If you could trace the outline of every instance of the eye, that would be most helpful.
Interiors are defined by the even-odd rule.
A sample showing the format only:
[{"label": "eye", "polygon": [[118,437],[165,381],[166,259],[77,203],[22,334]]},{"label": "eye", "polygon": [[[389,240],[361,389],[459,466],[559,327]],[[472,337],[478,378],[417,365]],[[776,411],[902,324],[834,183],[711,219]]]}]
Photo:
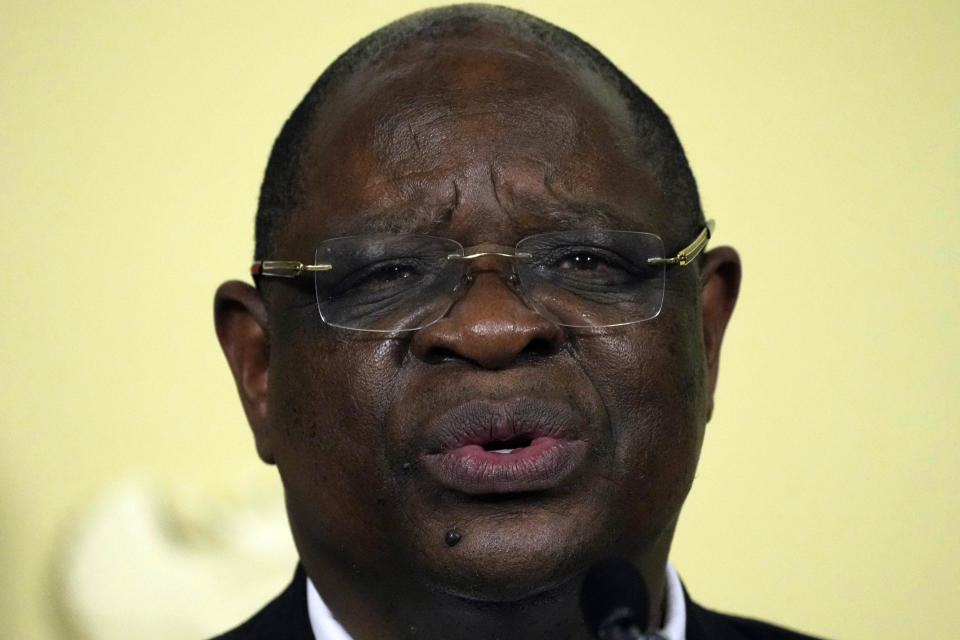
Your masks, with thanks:
[{"label": "eye", "polygon": [[414,286],[420,281],[425,274],[423,267],[415,258],[397,259],[365,265],[356,269],[341,279],[332,293],[333,296],[388,294]]},{"label": "eye", "polygon": [[612,248],[586,244],[571,244],[551,247],[548,251],[542,253],[535,267],[539,277],[543,278],[572,291],[596,291],[630,286],[637,276],[629,258]]},{"label": "eye", "polygon": [[547,268],[558,272],[569,272],[573,275],[579,273],[592,276],[604,273],[613,273],[630,270],[628,262],[614,251],[601,247],[578,246],[556,247],[545,264]]},{"label": "eye", "polygon": [[385,282],[390,282],[411,277],[415,274],[413,270],[409,265],[394,264],[381,267],[367,277],[367,280]]},{"label": "eye", "polygon": [[560,269],[583,270],[595,270],[603,266],[605,263],[601,257],[592,253],[582,252],[564,256],[555,267]]}]

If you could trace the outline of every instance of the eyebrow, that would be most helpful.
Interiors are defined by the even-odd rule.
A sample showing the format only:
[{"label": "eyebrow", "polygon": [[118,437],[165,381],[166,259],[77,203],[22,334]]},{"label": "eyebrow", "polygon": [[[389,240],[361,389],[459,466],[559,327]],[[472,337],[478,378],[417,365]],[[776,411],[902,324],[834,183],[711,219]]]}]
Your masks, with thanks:
[{"label": "eyebrow", "polygon": [[[509,203],[510,211],[534,213],[534,223],[516,227],[521,236],[552,230],[608,228],[628,230],[635,226],[626,223],[625,214],[603,203],[580,201],[551,191],[549,194],[530,193],[514,194]],[[406,203],[392,207],[374,208],[358,211],[351,224],[338,235],[352,235],[376,233],[441,235],[456,213],[455,203]]]},{"label": "eyebrow", "polygon": [[552,192],[546,197],[539,194],[524,194],[513,197],[513,203],[516,209],[535,212],[543,221],[534,227],[522,230],[528,234],[548,230],[589,229],[605,228],[610,229],[623,229],[625,224],[623,214],[603,203],[581,201]]},{"label": "eyebrow", "polygon": [[[357,223],[342,235],[381,233],[404,234],[421,234],[434,235],[440,233],[450,222],[450,210],[442,208],[423,209],[404,207],[395,209],[365,212],[357,216]],[[540,222],[519,228],[523,235],[542,231],[593,228],[622,229],[623,224],[619,215],[605,207],[571,202],[561,203],[550,202],[548,207],[535,212]]]},{"label": "eyebrow", "polygon": [[358,213],[355,227],[351,226],[351,234],[384,233],[404,234],[409,233],[422,233],[431,234],[449,222],[451,208],[441,205],[407,206],[393,208],[370,210]]},{"label": "eyebrow", "polygon": [[596,227],[617,228],[621,227],[620,217],[606,207],[595,205],[567,202],[562,209],[553,209],[546,212],[547,219],[559,229],[565,229],[585,227]]}]

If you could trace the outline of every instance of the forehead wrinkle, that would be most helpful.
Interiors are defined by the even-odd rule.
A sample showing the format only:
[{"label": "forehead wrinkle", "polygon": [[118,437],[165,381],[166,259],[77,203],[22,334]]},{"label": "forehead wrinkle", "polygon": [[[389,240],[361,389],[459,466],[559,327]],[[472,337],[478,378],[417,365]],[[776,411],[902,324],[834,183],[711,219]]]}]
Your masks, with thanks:
[{"label": "forehead wrinkle", "polygon": [[428,169],[422,170],[400,171],[398,166],[387,175],[371,178],[363,188],[365,192],[377,190],[385,193],[381,196],[379,206],[371,207],[358,216],[364,228],[377,232],[394,232],[398,233],[427,232],[437,229],[448,223],[459,202],[459,191],[454,181],[444,177],[438,178],[435,171]]},{"label": "forehead wrinkle", "polygon": [[355,230],[350,234],[377,233],[419,233],[434,235],[446,227],[450,219],[452,207],[444,204],[432,204],[428,203],[416,204],[404,203],[404,204],[387,210],[381,209],[369,210],[361,213],[357,216]]},{"label": "forehead wrinkle", "polygon": [[516,144],[518,140],[547,141],[560,153],[573,147],[578,140],[588,139],[582,120],[565,105],[557,104],[546,106],[538,102],[524,99],[500,103],[466,105],[457,107],[447,104],[419,101],[384,115],[376,121],[373,137],[373,154],[392,171],[406,163],[414,162],[425,172],[443,162],[448,156],[460,153],[477,151],[476,144],[463,144],[460,138],[451,135],[456,129],[466,127],[470,129],[493,125],[493,129],[483,137],[485,147],[495,149],[505,144]]},{"label": "forehead wrinkle", "polygon": [[503,210],[516,219],[522,218],[521,213],[532,213],[543,219],[523,227],[529,233],[553,229],[582,228],[621,228],[623,219],[609,203],[586,200],[579,196],[562,192],[556,183],[557,167],[551,162],[531,157],[522,157],[521,159],[542,167],[538,180],[518,182],[515,178],[520,174],[509,174],[495,162],[490,165],[491,180],[497,200]]}]

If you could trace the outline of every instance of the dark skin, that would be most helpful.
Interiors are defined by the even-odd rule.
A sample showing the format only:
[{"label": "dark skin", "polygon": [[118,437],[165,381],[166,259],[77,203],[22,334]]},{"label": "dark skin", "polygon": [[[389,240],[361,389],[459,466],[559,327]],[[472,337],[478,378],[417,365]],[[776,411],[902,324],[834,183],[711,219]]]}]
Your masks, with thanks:
[{"label": "dark skin", "polygon": [[[590,563],[612,554],[629,558],[641,569],[651,593],[651,626],[661,619],[665,563],[680,509],[692,482],[716,383],[720,344],[738,292],[741,266],[734,250],[722,246],[707,253],[693,266],[669,270],[664,306],[659,318],[623,327],[588,330],[559,327],[529,308],[508,284],[509,262],[487,258],[472,265],[473,283],[442,320],[419,331],[385,335],[338,330],[321,323],[310,288],[265,281],[261,292],[239,281],[222,284],[215,297],[216,326],[263,461],[279,466],[293,533],[304,567],[335,616],[355,638],[588,638],[577,604],[579,583]],[[353,76],[322,106],[304,164],[305,202],[283,233],[275,258],[312,261],[314,245],[330,237],[374,231],[420,232],[452,238],[472,250],[508,250],[525,235],[564,228],[608,228],[659,233],[670,253],[693,239],[672,234],[670,206],[634,147],[625,104],[601,79],[493,28],[475,34],[411,45]],[[519,400],[564,406],[589,453],[571,474],[547,490],[492,496],[469,496],[440,485],[420,464],[432,419],[453,407],[478,398],[494,404]]]}]

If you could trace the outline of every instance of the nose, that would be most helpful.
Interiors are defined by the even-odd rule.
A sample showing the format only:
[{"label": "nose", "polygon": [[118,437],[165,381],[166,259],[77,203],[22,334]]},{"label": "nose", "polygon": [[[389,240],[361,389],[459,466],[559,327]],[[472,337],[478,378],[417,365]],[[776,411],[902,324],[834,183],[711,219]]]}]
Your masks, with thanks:
[{"label": "nose", "polygon": [[486,369],[502,369],[525,357],[550,355],[557,352],[562,344],[565,333],[561,328],[527,305],[516,291],[509,285],[505,274],[492,271],[473,272],[464,295],[457,300],[445,317],[414,334],[411,346],[414,355],[425,362],[437,363],[454,359],[469,362]]}]

